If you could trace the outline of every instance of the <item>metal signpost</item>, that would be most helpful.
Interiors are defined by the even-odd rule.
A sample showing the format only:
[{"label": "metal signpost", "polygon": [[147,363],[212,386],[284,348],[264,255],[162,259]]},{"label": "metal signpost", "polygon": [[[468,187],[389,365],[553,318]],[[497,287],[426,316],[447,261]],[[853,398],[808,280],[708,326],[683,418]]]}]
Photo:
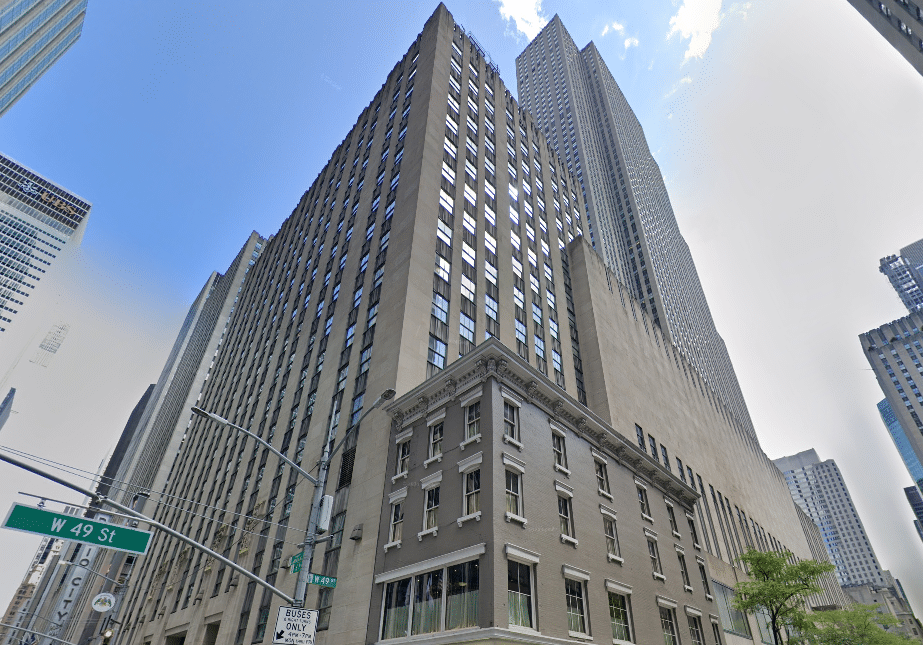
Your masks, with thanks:
[{"label": "metal signpost", "polygon": [[315,610],[308,610],[295,607],[279,607],[276,624],[273,633],[273,643],[277,645],[314,645],[319,612]]},{"label": "metal signpost", "polygon": [[83,543],[142,555],[146,553],[152,536],[151,532],[106,523],[14,503],[2,526],[10,529]]}]

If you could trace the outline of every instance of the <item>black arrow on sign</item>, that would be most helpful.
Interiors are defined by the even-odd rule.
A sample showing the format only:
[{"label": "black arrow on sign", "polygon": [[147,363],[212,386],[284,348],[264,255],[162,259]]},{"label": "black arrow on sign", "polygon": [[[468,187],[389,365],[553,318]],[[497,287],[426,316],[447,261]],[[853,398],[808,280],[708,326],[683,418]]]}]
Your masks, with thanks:
[{"label": "black arrow on sign", "polygon": [[282,639],[284,636],[284,630],[281,630],[276,634],[275,639],[278,640]]}]

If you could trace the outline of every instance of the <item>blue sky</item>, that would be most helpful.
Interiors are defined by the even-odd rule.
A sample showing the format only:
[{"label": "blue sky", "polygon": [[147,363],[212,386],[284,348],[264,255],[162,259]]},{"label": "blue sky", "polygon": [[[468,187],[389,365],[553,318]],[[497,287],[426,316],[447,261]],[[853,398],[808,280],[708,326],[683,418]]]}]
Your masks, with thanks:
[{"label": "blue sky", "polygon": [[[922,552],[901,487],[911,484],[874,410],[881,396],[858,346],[857,334],[902,315],[901,305],[877,270],[878,259],[923,236],[912,177],[919,177],[923,131],[907,126],[923,109],[923,79],[843,0],[709,0],[595,1],[478,0],[446,4],[496,61],[506,84],[515,91],[514,59],[544,22],[557,12],[579,47],[594,40],[642,124],[667,182],[677,219],[692,251],[719,330],[727,343],[763,445],[771,458],[813,447],[840,464],[882,563],[901,578],[918,611],[923,611]],[[0,150],[94,203],[83,245],[46,323],[65,320],[72,330],[48,369],[21,360],[0,384],[21,389],[1,442],[93,471],[106,456],[146,385],[156,380],[183,315],[212,270],[224,270],[251,231],[274,234],[435,9],[435,3],[197,2],[91,0],[81,40],[0,121]],[[69,499],[61,490],[1,467],[0,510],[24,490]],[[26,536],[0,531],[0,550],[29,553],[37,542]],[[22,574],[5,566],[0,576],[0,607],[5,603]]]}]

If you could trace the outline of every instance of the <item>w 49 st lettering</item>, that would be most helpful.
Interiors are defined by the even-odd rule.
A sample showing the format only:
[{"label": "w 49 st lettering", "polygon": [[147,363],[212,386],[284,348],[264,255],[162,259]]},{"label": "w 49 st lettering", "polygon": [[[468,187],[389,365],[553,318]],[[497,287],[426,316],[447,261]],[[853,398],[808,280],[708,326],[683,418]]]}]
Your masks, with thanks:
[{"label": "w 49 st lettering", "polygon": [[5,528],[75,541],[138,554],[145,554],[150,542],[152,533],[121,526],[114,526],[107,523],[44,510],[18,504],[14,504],[3,524]]}]

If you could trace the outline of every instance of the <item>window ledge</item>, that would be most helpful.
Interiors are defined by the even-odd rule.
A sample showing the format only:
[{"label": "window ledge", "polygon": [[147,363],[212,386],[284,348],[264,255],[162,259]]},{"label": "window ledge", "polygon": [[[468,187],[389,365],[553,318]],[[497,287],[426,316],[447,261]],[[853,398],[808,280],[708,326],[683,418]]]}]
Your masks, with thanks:
[{"label": "window ledge", "polygon": [[399,550],[401,547],[401,542],[399,539],[398,541],[386,543],[383,548],[386,553],[389,549],[397,547]]},{"label": "window ledge", "polygon": [[417,534],[418,541],[422,541],[423,537],[428,535],[432,535],[433,537],[437,537],[438,531],[438,526],[430,529],[422,531]]},{"label": "window ledge", "polygon": [[612,562],[616,562],[621,565],[624,563],[624,559],[622,557],[615,555],[611,554],[607,554],[607,557],[608,561]]},{"label": "window ledge", "polygon": [[396,475],[391,478],[392,484],[396,483],[398,480],[403,479],[407,479],[408,477],[408,473],[409,472],[405,471]]},{"label": "window ledge", "polygon": [[481,510],[474,513],[457,518],[456,524],[460,527],[466,522],[473,519],[479,522],[481,518]]},{"label": "window ledge", "polygon": [[571,471],[565,467],[555,463],[554,468],[555,470],[561,472],[567,476],[569,477],[571,473]]},{"label": "window ledge", "polygon": [[681,539],[681,534],[677,531],[672,531],[672,534],[674,538]]},{"label": "window ledge", "polygon": [[461,442],[459,446],[460,450],[464,451],[465,447],[473,443],[480,443],[482,436],[480,433],[472,437]]},{"label": "window ledge", "polygon": [[578,544],[578,540],[570,536],[561,533],[560,538],[562,543],[567,543],[572,544],[575,548]]},{"label": "window ledge", "polygon": [[515,446],[520,452],[523,448],[523,444],[519,441],[512,437],[508,435],[504,434],[503,437],[503,442]]},{"label": "window ledge", "polygon": [[706,592],[705,596],[706,600],[711,602],[712,601],[714,600],[713,596],[711,594],[707,594]]},{"label": "window ledge", "polygon": [[693,544],[695,550],[701,551],[702,548],[700,544],[696,543]]},{"label": "window ledge", "polygon": [[684,585],[684,591],[691,593],[693,592],[693,588],[692,587],[688,585]]},{"label": "window ledge", "polygon": [[642,512],[641,514],[642,518],[652,524],[654,523],[654,521],[652,517]]},{"label": "window ledge", "polygon": [[612,495],[608,492],[601,489],[598,489],[598,494],[608,499],[610,502],[614,502],[614,499]]},{"label": "window ledge", "polygon": [[584,641],[592,641],[592,636],[585,633],[570,631],[569,629],[568,634],[569,638],[578,639]]},{"label": "window ledge", "polygon": [[439,453],[441,454],[435,456],[428,459],[423,462],[423,467],[426,468],[431,464],[435,462],[441,463],[443,454]]},{"label": "window ledge", "polygon": [[511,513],[506,511],[505,516],[506,522],[516,522],[520,524],[524,527],[527,525],[528,520],[525,518],[516,514]]},{"label": "window ledge", "polygon": [[654,572],[652,574],[654,579],[665,581],[666,579],[664,575],[660,573]]},{"label": "window ledge", "polygon": [[510,631],[520,633],[534,635],[541,635],[541,632],[529,627],[514,625],[508,625],[507,629]]}]

